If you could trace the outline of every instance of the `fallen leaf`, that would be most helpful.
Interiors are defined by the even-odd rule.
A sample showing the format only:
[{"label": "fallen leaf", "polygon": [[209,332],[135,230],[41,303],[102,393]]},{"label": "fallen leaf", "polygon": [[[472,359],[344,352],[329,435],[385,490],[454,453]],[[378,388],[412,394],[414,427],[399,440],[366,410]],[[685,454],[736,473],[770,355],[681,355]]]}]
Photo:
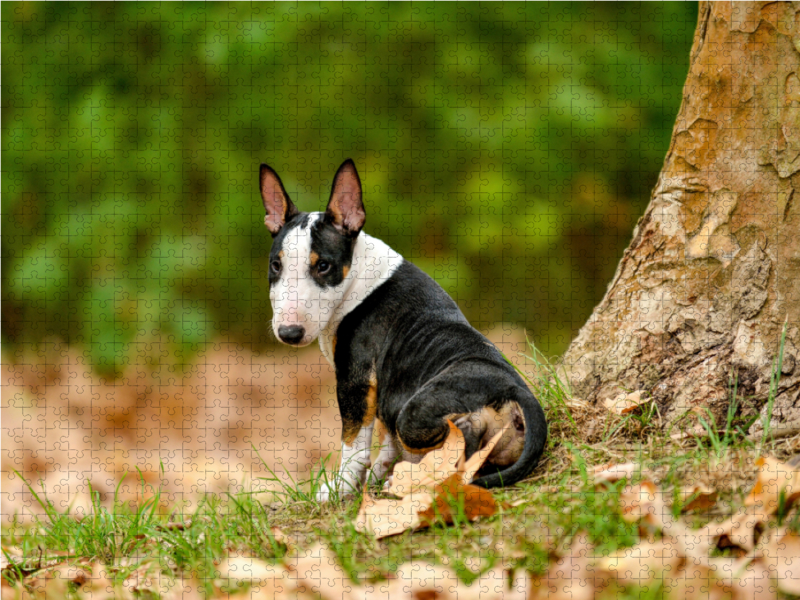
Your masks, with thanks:
[{"label": "fallen leaf", "polygon": [[531,583],[531,588],[530,600],[546,599],[551,600],[593,600],[607,584],[607,579],[600,570],[595,568],[592,559],[592,552],[585,533],[579,533],[566,555],[553,562],[544,577],[534,577]]},{"label": "fallen leaf", "polygon": [[319,544],[305,551],[297,551],[283,559],[290,571],[286,578],[293,583],[299,592],[317,594],[326,599],[345,600],[349,598],[356,600],[364,597],[364,589],[359,585],[353,583],[339,564],[336,555],[329,549]]},{"label": "fallen leaf", "polygon": [[685,487],[680,490],[679,495],[682,503],[681,512],[687,512],[693,510],[702,510],[710,508],[716,504],[717,496],[717,492],[703,486],[697,485],[690,487]]},{"label": "fallen leaf", "polygon": [[[202,600],[206,598],[205,593],[200,591],[204,589],[204,585],[196,579],[176,579],[173,586],[167,593],[160,595],[161,600]],[[258,600],[258,594],[250,594],[250,600]],[[273,593],[270,600],[277,600],[281,597]],[[139,595],[138,598],[145,597],[149,597],[146,595]]]},{"label": "fallen leaf", "polygon": [[[449,568],[424,562],[415,561],[401,565],[396,572],[396,579],[389,584],[386,595],[381,597],[390,600],[405,598],[417,600],[427,599],[446,600],[486,600],[491,599],[514,600],[527,600],[530,592],[530,577],[524,572],[512,576],[505,568],[495,568],[483,574],[469,585],[461,582],[455,572]],[[368,598],[378,597],[369,594]]]},{"label": "fallen leaf", "polygon": [[465,449],[465,442],[462,432],[448,419],[448,425],[450,429],[449,435],[441,447],[426,454],[419,463],[414,463],[403,461],[396,464],[393,471],[392,481],[388,491],[392,495],[403,497],[416,491],[423,491],[434,487],[458,471],[458,463],[462,459]]},{"label": "fallen leaf", "polygon": [[759,561],[750,560],[748,556],[745,565],[741,568],[733,568],[734,577],[729,583],[735,600],[774,600],[777,596],[774,582],[767,567]]},{"label": "fallen leaf", "polygon": [[675,541],[684,556],[701,557],[707,556],[710,549],[710,544],[708,532],[704,530],[691,530],[681,521],[673,516],[671,510],[663,500],[664,492],[657,487],[653,482],[648,480],[636,485],[629,485],[625,487],[620,498],[623,519],[629,522],[636,522],[641,520],[652,527],[660,530],[664,536],[671,538]]},{"label": "fallen leaf", "polygon": [[635,522],[654,513],[656,506],[661,504],[655,496],[660,492],[652,481],[644,481],[636,485],[629,485],[624,488],[620,497],[620,501],[623,519],[629,522]]},{"label": "fallen leaf", "polygon": [[634,463],[617,464],[609,463],[595,467],[594,472],[594,478],[595,484],[609,483],[613,483],[622,479],[631,479],[637,470],[637,465]]},{"label": "fallen leaf", "polygon": [[239,582],[248,582],[265,593],[277,596],[288,592],[296,586],[289,576],[289,571],[286,566],[280,564],[274,565],[256,558],[240,556],[241,557],[230,557],[222,562],[217,568],[219,579],[223,579],[223,585],[228,588],[235,588]]},{"label": "fallen leaf", "polygon": [[434,498],[429,492],[414,492],[401,499],[376,499],[365,492],[355,523],[356,531],[371,533],[378,539],[401,533],[409,529],[414,530],[424,525],[419,514],[431,507],[434,502]]},{"label": "fallen leaf", "polygon": [[777,579],[778,587],[783,592],[795,595],[800,595],[800,535],[792,531],[781,536],[774,536],[763,550],[763,559],[773,576]]},{"label": "fallen leaf", "polygon": [[505,503],[505,505],[509,508],[513,508],[524,505],[530,502],[530,500],[526,499],[519,499],[514,501]]},{"label": "fallen leaf", "polygon": [[161,566],[158,561],[153,560],[142,563],[139,562],[137,568],[128,575],[122,584],[124,589],[130,592],[135,597],[154,597],[163,598],[175,591],[176,583],[172,578],[166,576],[162,571]]},{"label": "fallen leaf", "polygon": [[511,425],[511,423],[507,423],[497,434],[494,435],[484,447],[477,451],[464,463],[461,477],[463,482],[467,484],[472,482],[475,476],[493,450],[499,440]]},{"label": "fallen leaf", "polygon": [[77,586],[87,597],[114,597],[122,600],[133,599],[133,594],[119,587],[115,587],[106,567],[98,563],[76,565],[64,564],[41,570],[34,576],[25,580],[26,587],[33,591],[34,597],[49,598],[63,598],[70,597],[70,587]]},{"label": "fallen leaf", "polygon": [[745,500],[745,505],[749,506],[762,505],[766,514],[771,515],[777,513],[782,497],[784,504],[784,510],[788,510],[800,496],[800,471],[795,470],[792,466],[770,457],[761,457],[755,463],[760,468],[753,488]]},{"label": "fallen leaf", "polygon": [[688,560],[676,577],[664,577],[664,587],[670,599],[679,600],[739,600],[734,594],[731,585],[717,577],[717,567],[710,564],[709,558]]},{"label": "fallen leaf", "polygon": [[719,548],[726,548],[737,547],[747,552],[751,552],[755,548],[755,544],[762,525],[768,518],[762,511],[760,506],[740,507],[730,518],[718,523],[710,523],[697,531],[698,535],[703,533],[709,541],[715,542]]},{"label": "fallen leaf", "polygon": [[497,510],[497,504],[491,492],[481,487],[463,484],[459,473],[454,473],[447,480],[437,485],[429,492],[418,491],[407,495],[401,499],[376,499],[365,492],[355,523],[356,530],[373,534],[377,539],[429,526],[436,522],[437,518],[447,524],[454,523],[453,508],[457,510],[470,521],[495,514]]},{"label": "fallen leaf", "polygon": [[621,549],[598,561],[598,566],[612,574],[624,584],[629,580],[640,582],[659,580],[663,578],[665,574],[675,575],[684,558],[676,545],[669,541],[660,540],[656,542],[642,542],[635,546]]},{"label": "fallen leaf", "polygon": [[645,398],[643,390],[638,390],[631,393],[623,393],[612,399],[605,399],[604,404],[605,408],[614,413],[620,415],[625,415],[636,411],[642,406],[651,402],[651,399]]},{"label": "fallen leaf", "polygon": [[456,473],[434,489],[435,507],[432,505],[419,513],[423,524],[429,525],[434,523],[437,516],[449,525],[455,521],[451,509],[463,510],[463,514],[468,520],[473,521],[481,517],[494,515],[497,511],[497,504],[492,494],[487,489],[476,486],[463,484],[460,475]]}]

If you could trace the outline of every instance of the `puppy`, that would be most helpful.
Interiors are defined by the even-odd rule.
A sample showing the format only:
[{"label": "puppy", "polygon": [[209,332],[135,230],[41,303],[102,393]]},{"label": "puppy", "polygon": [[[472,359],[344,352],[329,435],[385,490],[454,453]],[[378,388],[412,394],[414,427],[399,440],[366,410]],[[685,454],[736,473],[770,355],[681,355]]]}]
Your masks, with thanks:
[{"label": "puppy", "polygon": [[[370,478],[377,483],[386,477],[397,458],[418,462],[425,453],[441,445],[449,433],[448,418],[464,433],[468,458],[506,424],[510,425],[473,483],[486,487],[514,484],[529,475],[542,455],[548,432],[542,408],[521,377],[490,342],[470,325],[456,304],[436,282],[381,241],[364,233],[365,214],[360,180],[353,162],[347,159],[336,172],[326,212],[302,213],[293,205],[277,173],[267,165],[260,166],[260,190],[266,214],[265,223],[273,238],[269,267],[270,298],[273,311],[272,327],[277,338],[288,345],[304,346],[319,338],[321,351],[336,371],[338,404],[342,422],[342,451],[340,471],[333,484],[320,489],[318,499],[326,502],[334,492],[345,495],[361,489],[370,466]],[[371,435],[377,422],[383,443],[374,467],[370,462]]]}]

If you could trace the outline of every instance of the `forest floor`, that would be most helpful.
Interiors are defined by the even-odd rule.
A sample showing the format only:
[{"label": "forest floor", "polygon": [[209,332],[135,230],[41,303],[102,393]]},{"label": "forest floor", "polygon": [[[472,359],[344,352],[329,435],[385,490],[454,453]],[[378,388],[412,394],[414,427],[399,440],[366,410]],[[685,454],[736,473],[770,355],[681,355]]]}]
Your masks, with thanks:
[{"label": "forest floor", "polygon": [[[517,598],[770,598],[800,595],[800,476],[790,464],[800,445],[800,435],[784,436],[768,430],[755,437],[746,433],[752,422],[738,414],[735,402],[725,423],[710,424],[710,416],[695,412],[670,429],[663,427],[657,406],[638,396],[610,408],[591,406],[573,397],[551,369],[542,364],[530,384],[546,409],[550,430],[549,444],[537,470],[524,483],[483,493],[462,481],[448,488],[463,470],[463,462],[435,480],[414,479],[416,496],[371,490],[325,505],[314,500],[316,488],[330,475],[323,459],[303,482],[276,477],[271,489],[233,490],[204,494],[197,503],[183,504],[143,477],[128,475],[125,481],[141,487],[136,501],[90,493],[90,503],[80,515],[56,504],[30,480],[28,490],[42,511],[32,522],[5,522],[2,532],[2,599],[60,597],[89,598],[416,598],[420,599]],[[385,506],[387,521],[400,532],[382,538],[379,525],[365,517],[371,506]],[[428,492],[420,503],[406,502]]]}]

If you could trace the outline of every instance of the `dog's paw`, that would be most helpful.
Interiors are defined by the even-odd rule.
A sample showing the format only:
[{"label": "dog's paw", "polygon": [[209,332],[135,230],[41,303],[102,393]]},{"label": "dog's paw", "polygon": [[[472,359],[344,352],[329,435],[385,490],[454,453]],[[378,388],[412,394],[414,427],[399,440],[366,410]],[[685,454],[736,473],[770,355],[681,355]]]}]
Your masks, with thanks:
[{"label": "dog's paw", "polygon": [[340,499],[340,494],[335,485],[326,482],[321,484],[316,493],[316,498],[318,502],[323,503],[331,502]]},{"label": "dog's paw", "polygon": [[391,477],[391,473],[393,465],[393,462],[381,463],[377,462],[367,473],[367,483],[372,486],[376,486],[382,483],[387,477]]},{"label": "dog's paw", "polygon": [[318,502],[323,503],[341,501],[355,496],[359,491],[361,486],[354,482],[336,477],[335,481],[321,483],[316,493],[316,498]]}]

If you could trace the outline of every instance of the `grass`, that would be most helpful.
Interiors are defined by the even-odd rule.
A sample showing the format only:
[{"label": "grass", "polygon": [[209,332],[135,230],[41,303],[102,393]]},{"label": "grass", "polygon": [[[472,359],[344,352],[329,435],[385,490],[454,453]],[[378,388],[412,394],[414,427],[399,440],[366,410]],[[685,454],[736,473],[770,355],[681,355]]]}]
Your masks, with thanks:
[{"label": "grass", "polygon": [[[241,492],[204,496],[191,511],[180,505],[166,506],[160,490],[147,486],[140,473],[142,504],[134,506],[120,502],[116,494],[109,506],[93,491],[91,509],[81,520],[49,503],[46,492],[27,485],[44,514],[33,527],[15,523],[2,529],[2,543],[8,564],[1,576],[10,584],[54,561],[77,560],[105,565],[117,586],[138,569],[148,569],[172,577],[193,575],[210,594],[214,589],[215,566],[230,555],[245,555],[276,563],[293,547],[305,548],[321,541],[335,553],[346,573],[355,580],[378,581],[410,560],[423,560],[453,568],[466,584],[504,559],[537,574],[545,573],[551,556],[568,548],[577,534],[584,531],[597,552],[606,553],[638,543],[638,526],[622,519],[620,495],[627,481],[597,487],[592,472],[597,465],[632,462],[639,465],[631,483],[650,478],[673,499],[672,510],[678,516],[683,506],[679,491],[687,485],[701,484],[719,491],[719,500],[712,510],[688,516],[694,526],[722,518],[741,505],[755,473],[754,461],[761,452],[780,454],[779,446],[765,437],[757,447],[745,434],[749,422],[739,416],[738,384],[731,376],[731,401],[725,423],[718,428],[709,414],[698,419],[706,434],[702,439],[677,442],[652,423],[660,419],[655,407],[646,405],[641,413],[622,416],[578,407],[556,370],[537,353],[532,354],[539,374],[529,381],[549,417],[551,437],[540,467],[526,483],[494,492],[503,508],[495,516],[474,522],[457,517],[457,526],[435,525],[429,529],[377,541],[357,531],[353,523],[361,498],[322,505],[315,500],[317,489],[331,478],[330,456],[303,481],[280,479],[273,471],[269,481],[282,483],[278,492]],[[602,598],[661,598],[659,588],[609,587]],[[780,510],[777,522],[800,531],[798,510]],[[784,333],[769,397],[774,398],[781,367]],[[585,436],[586,419],[598,420],[596,442]],[[453,515],[464,515],[454,498]]]}]

